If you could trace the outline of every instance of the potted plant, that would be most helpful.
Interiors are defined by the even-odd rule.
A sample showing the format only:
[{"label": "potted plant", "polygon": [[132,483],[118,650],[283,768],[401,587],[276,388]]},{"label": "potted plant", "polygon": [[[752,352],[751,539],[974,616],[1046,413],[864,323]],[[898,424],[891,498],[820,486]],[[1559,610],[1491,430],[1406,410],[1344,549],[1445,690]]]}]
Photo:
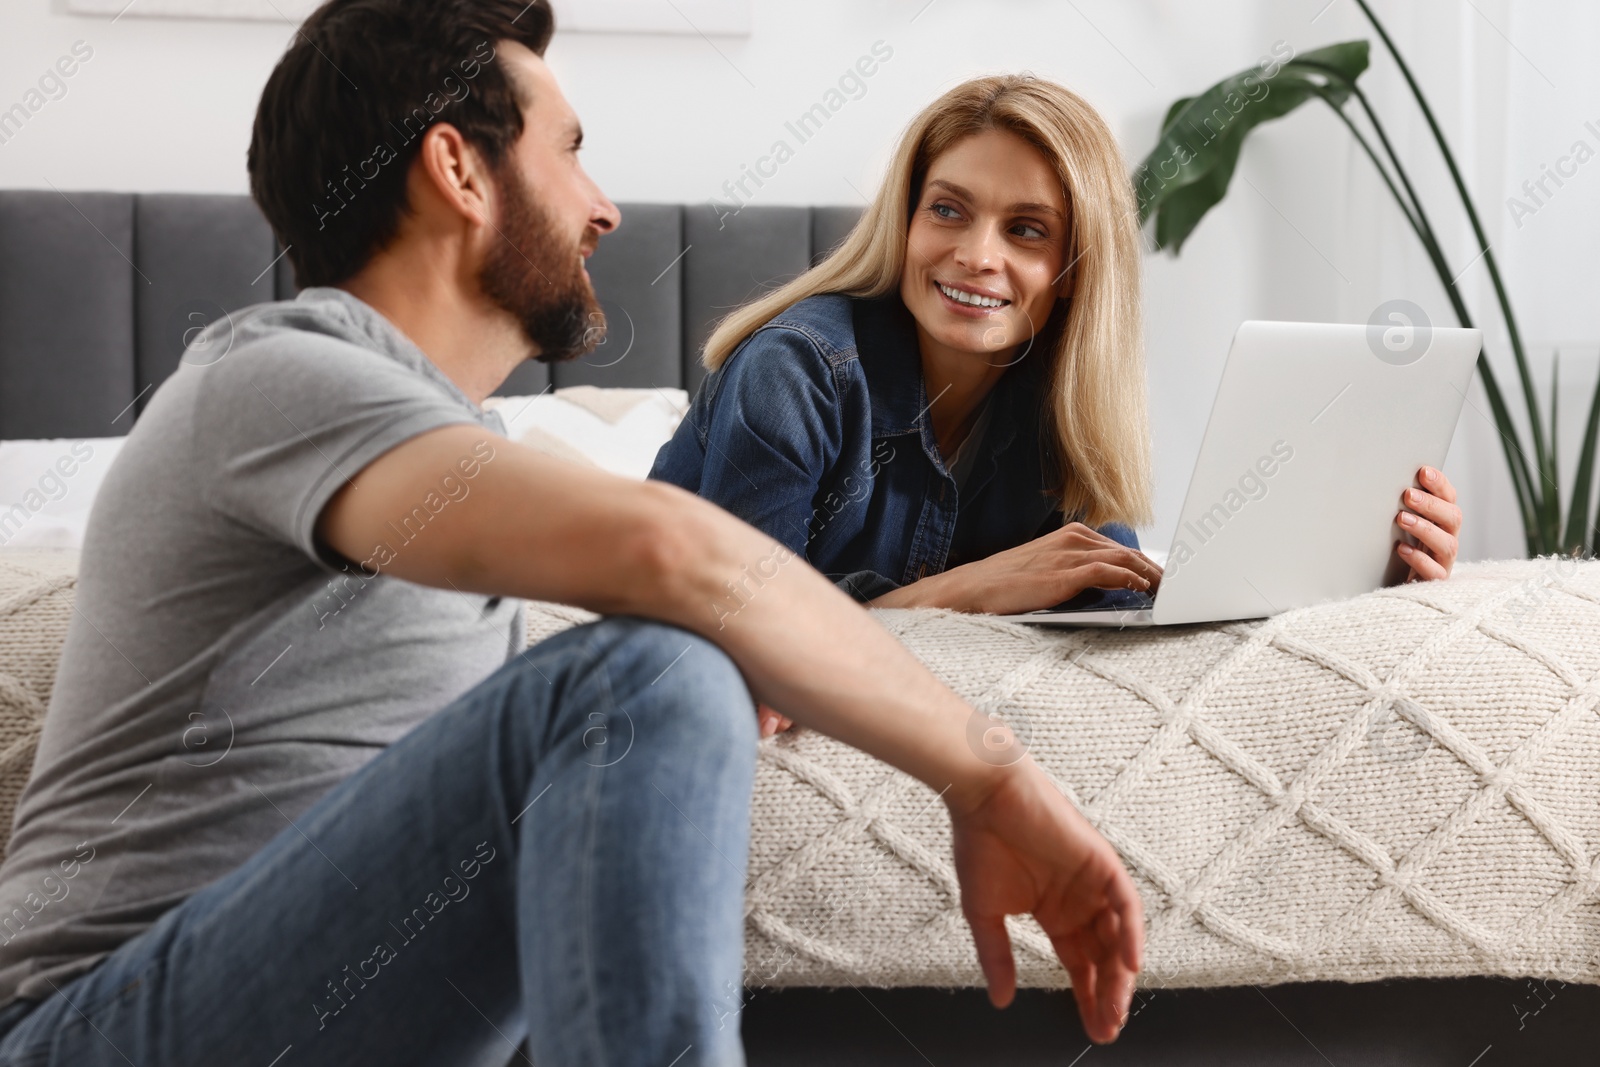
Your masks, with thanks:
[{"label": "potted plant", "polygon": [[[1332,107],[1370,160],[1430,259],[1461,326],[1474,324],[1429,217],[1378,116],[1357,81],[1370,61],[1368,41],[1338,43],[1302,54],[1270,59],[1213,85],[1199,95],[1177,100],[1166,113],[1160,138],[1134,175],[1142,224],[1153,218],[1155,243],[1176,253],[1205,214],[1225,196],[1246,136],[1256,126],[1286,114],[1314,98]],[[1556,444],[1559,353],[1554,369],[1548,424],[1540,410],[1517,321],[1495,258],[1452,151],[1412,71],[1366,0],[1356,1],[1401,72],[1421,110],[1453,182],[1480,250],[1460,273],[1481,261],[1488,272],[1506,328],[1531,429],[1532,462],[1485,353],[1477,361],[1516,492],[1529,555],[1592,555],[1600,546],[1600,508],[1590,513],[1597,435],[1600,431],[1600,381],[1589,408],[1572,497],[1563,510],[1559,484]],[[1372,130],[1369,138],[1349,112],[1352,100]]]}]

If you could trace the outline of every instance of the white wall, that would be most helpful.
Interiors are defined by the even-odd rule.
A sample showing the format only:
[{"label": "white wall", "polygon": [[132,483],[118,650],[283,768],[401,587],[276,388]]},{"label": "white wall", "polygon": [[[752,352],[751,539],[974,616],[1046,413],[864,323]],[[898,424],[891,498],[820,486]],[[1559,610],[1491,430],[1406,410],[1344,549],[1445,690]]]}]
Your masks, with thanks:
[{"label": "white wall", "polygon": [[[985,72],[1027,69],[1077,88],[1106,113],[1133,163],[1150,147],[1167,104],[1255,61],[1281,39],[1299,50],[1371,34],[1350,0],[826,0],[757,0],[749,37],[558,35],[548,56],[586,125],[585,163],[614,200],[707,202],[782,137],[797,149],[751,203],[857,203],[875,184],[894,137],[916,110],[959,79]],[[1336,119],[1318,104],[1258,132],[1247,150],[1234,189],[1176,258],[1149,256],[1146,321],[1158,482],[1158,522],[1143,535],[1156,548],[1169,541],[1228,340],[1244,317],[1362,321],[1385,299],[1404,296],[1423,304],[1440,324],[1453,322],[1441,290],[1399,215]],[[1588,294],[1600,225],[1598,159],[1516,229],[1503,204],[1508,192],[1561,154],[1600,111],[1592,54],[1599,17],[1579,0],[1528,0],[1511,13],[1508,0],[1380,0],[1379,7],[1421,76],[1463,161],[1538,356],[1560,343],[1571,404],[1562,416],[1575,434],[1600,346],[1600,316]],[[0,21],[0,110],[79,39],[94,47],[94,56],[0,153],[0,187],[244,192],[244,156],[257,93],[293,31],[287,24],[72,18],[38,0],[8,0]],[[1521,553],[1518,524],[1485,400],[1475,394],[1445,464],[1467,504],[1466,558]],[[1416,174],[1459,270],[1476,251],[1393,64],[1375,48],[1369,89]],[[813,139],[799,145],[783,124],[809,107],[880,40],[894,53]],[[1469,273],[1475,314],[1489,327],[1493,305],[1480,267]],[[1504,386],[1513,384],[1504,339],[1490,331]]]}]

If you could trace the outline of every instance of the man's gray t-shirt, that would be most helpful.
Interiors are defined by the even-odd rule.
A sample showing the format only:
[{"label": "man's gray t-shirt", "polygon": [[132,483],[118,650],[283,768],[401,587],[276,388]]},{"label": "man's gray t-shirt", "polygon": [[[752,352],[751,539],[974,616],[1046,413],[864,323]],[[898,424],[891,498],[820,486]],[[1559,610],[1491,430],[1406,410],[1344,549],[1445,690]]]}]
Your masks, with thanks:
[{"label": "man's gray t-shirt", "polygon": [[[82,550],[77,598],[32,776],[19,804],[9,854],[0,872],[0,999],[39,998],[140,932],[193,892],[239,866],[331,788],[522,649],[522,602],[423,587],[382,573],[439,516],[465,498],[504,442],[505,423],[470,400],[391,323],[348,292],[309,288],[296,301],[258,306],[215,325],[188,352],[180,369],[153,394],[96,497]],[[387,554],[350,562],[313,540],[322,506],[365,465],[412,436],[453,423],[482,426],[486,443],[434,478],[412,512],[394,518]]]}]

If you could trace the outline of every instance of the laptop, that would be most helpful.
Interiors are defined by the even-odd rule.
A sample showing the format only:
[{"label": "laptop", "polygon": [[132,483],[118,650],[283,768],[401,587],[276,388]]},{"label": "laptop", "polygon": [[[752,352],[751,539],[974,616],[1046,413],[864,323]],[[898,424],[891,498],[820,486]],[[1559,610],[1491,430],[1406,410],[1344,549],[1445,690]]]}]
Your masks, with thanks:
[{"label": "laptop", "polygon": [[1400,528],[1394,521],[1404,489],[1413,486],[1419,466],[1442,467],[1482,343],[1477,329],[1247,321],[1240,326],[1231,345],[1160,584],[1153,596],[1130,590],[1114,591],[1115,608],[1054,609],[999,617],[1008,621],[1057,626],[1143,627],[1261,618],[1322,601],[1356,596],[1380,587]]}]

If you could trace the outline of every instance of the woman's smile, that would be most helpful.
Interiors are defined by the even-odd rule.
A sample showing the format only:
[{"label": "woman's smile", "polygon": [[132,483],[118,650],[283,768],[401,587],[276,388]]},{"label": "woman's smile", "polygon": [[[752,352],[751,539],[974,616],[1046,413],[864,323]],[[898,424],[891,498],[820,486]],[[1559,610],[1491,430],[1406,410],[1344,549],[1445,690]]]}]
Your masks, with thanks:
[{"label": "woman's smile", "polygon": [[1010,300],[1002,298],[988,290],[970,286],[955,286],[935,279],[932,284],[939,293],[947,309],[952,313],[969,317],[982,318],[1001,311],[1011,304]]}]

